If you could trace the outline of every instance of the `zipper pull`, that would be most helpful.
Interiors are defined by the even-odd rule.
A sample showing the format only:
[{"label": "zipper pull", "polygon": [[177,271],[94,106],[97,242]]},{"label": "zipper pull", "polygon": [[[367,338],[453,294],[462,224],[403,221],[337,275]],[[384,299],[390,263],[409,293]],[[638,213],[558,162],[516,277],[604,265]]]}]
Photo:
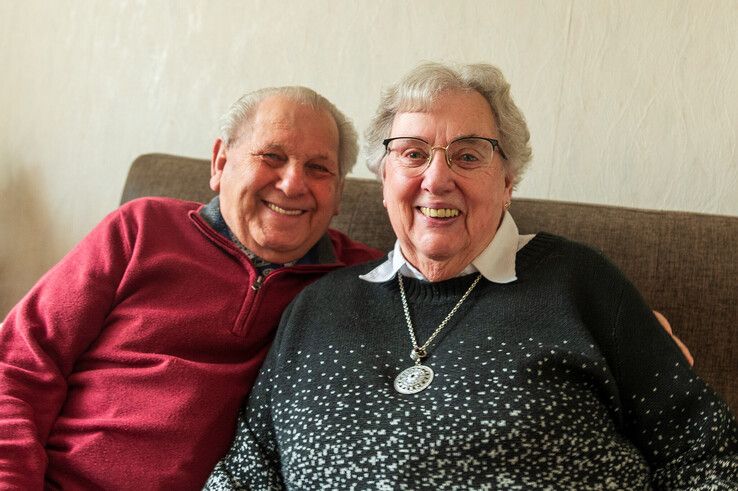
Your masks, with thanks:
[{"label": "zipper pull", "polygon": [[260,288],[264,280],[264,276],[263,275],[259,275],[251,286],[251,287],[254,291],[258,291]]}]

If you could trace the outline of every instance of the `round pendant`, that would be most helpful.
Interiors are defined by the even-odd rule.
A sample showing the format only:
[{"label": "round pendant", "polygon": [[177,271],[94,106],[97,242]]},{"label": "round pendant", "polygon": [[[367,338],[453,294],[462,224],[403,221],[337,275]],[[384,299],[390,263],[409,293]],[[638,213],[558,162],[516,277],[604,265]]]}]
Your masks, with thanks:
[{"label": "round pendant", "polygon": [[400,393],[405,394],[414,394],[423,390],[429,386],[433,380],[434,374],[432,369],[423,365],[416,365],[406,369],[399,373],[395,379],[394,384],[395,389]]}]

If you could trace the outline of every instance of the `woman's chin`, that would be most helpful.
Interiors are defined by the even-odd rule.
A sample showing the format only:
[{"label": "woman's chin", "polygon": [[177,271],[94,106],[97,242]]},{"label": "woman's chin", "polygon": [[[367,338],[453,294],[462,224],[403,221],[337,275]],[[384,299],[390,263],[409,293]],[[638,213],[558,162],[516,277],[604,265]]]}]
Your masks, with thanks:
[{"label": "woman's chin", "polygon": [[454,264],[468,262],[465,254],[461,249],[451,248],[446,244],[433,248],[426,248],[416,251],[418,252],[417,257],[421,268],[425,265],[433,265],[433,268],[453,266]]}]

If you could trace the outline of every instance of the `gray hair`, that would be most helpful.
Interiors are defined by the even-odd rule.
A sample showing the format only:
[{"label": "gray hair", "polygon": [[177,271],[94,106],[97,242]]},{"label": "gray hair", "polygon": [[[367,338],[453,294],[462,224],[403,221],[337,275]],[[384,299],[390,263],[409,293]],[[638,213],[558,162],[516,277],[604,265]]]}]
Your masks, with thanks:
[{"label": "gray hair", "polygon": [[390,136],[391,127],[395,116],[399,112],[422,111],[428,110],[439,95],[445,91],[467,91],[474,90],[481,94],[489,103],[495,118],[496,125],[500,133],[499,142],[508,159],[503,161],[506,174],[515,187],[518,184],[526,167],[532,158],[532,151],[529,143],[530,135],[524,116],[512,99],[509,85],[499,68],[488,64],[470,64],[453,67],[438,63],[424,63],[412,70],[396,84],[391,86],[384,91],[378,108],[366,132],[367,148],[367,167],[379,177],[383,174],[385,151],[382,141]]},{"label": "gray hair", "polygon": [[327,99],[310,88],[299,86],[285,86],[264,88],[245,94],[235,102],[221,119],[220,136],[227,147],[236,140],[243,125],[251,120],[259,104],[266,99],[273,96],[284,96],[297,103],[305,105],[317,110],[325,110],[331,114],[337,126],[339,135],[339,144],[338,153],[340,176],[341,180],[350,172],[356,162],[358,151],[357,133],[353,124],[336,106]]}]

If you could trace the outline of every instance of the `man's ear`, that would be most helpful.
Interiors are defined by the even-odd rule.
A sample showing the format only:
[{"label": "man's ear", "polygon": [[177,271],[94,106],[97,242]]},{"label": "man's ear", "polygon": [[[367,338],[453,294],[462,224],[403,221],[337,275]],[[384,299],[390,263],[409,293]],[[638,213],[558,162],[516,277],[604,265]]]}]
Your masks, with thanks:
[{"label": "man's ear", "polygon": [[217,138],[214,143],[212,151],[211,162],[211,177],[209,183],[212,190],[217,193],[220,191],[220,183],[223,171],[227,161],[226,146],[224,142],[221,138]]}]

